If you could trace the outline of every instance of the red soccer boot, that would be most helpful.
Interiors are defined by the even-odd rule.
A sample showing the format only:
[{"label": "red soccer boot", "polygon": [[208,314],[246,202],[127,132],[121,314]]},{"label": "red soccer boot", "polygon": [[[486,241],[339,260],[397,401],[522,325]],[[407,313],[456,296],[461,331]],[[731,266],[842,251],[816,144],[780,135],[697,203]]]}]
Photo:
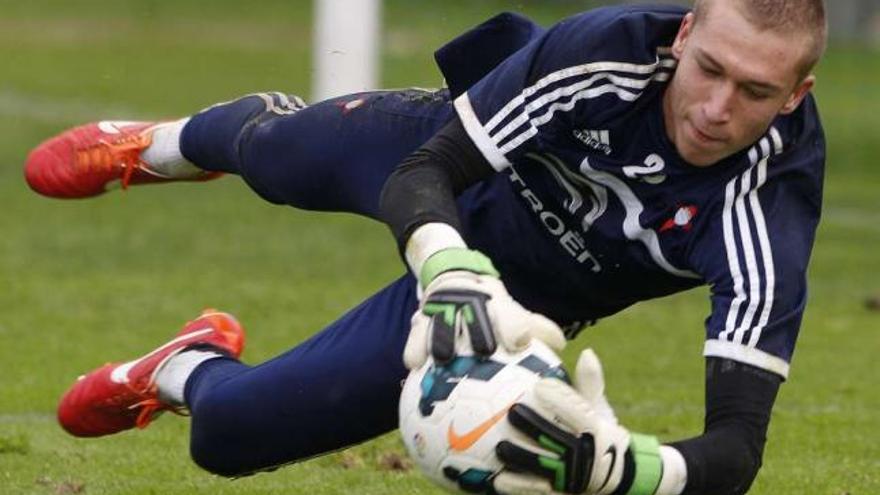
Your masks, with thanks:
[{"label": "red soccer boot", "polygon": [[28,156],[25,166],[25,178],[31,188],[42,195],[58,198],[82,198],[100,195],[105,192],[111,183],[119,182],[124,190],[130,185],[179,181],[204,181],[219,177],[222,173],[207,171],[194,177],[178,178],[164,176],[151,169],[140,157],[140,153],[151,144],[153,130],[160,124],[152,122],[121,122],[102,121],[72,128],[40,144]]},{"label": "red soccer boot", "polygon": [[186,324],[174,339],[142,357],[126,363],[108,363],[79,378],[63,396],[58,407],[57,416],[62,427],[72,435],[80,437],[92,437],[106,435],[135,427],[144,428],[160,413],[167,410],[179,412],[179,408],[160,401],[155,383],[157,370],[170,358],[189,346],[198,345],[208,345],[237,359],[240,355],[244,344],[244,330],[232,315],[214,310],[205,310],[198,318]]}]

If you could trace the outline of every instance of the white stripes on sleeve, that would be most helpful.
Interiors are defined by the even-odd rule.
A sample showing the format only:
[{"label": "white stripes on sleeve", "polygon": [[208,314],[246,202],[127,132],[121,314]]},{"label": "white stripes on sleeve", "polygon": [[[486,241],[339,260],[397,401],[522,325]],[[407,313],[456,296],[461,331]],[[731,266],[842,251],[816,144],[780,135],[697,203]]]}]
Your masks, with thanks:
[{"label": "white stripes on sleeve", "polygon": [[756,348],[763,330],[767,324],[774,304],[775,284],[775,268],[772,249],[763,210],[757,193],[766,181],[768,161],[772,155],[780,154],[783,150],[781,137],[777,129],[772,127],[767,135],[748,151],[751,166],[739,176],[732,178],[726,186],[722,221],[726,255],[733,283],[734,297],[729,306],[724,328],[715,340],[707,341],[704,351],[705,356],[728,357],[767,369],[786,377],[788,372],[788,363]]},{"label": "white stripes on sleeve", "polygon": [[599,97],[606,94],[616,95],[622,101],[631,102],[637,100],[652,81],[668,81],[677,64],[667,47],[658,48],[656,60],[649,64],[603,61],[569,67],[548,74],[516,95],[484,124],[480,122],[467,92],[456,98],[454,105],[466,130],[492,166],[499,171],[510,165],[505,155],[514,150],[537,134],[539,127],[551,121],[556,113],[571,111],[580,101]]}]

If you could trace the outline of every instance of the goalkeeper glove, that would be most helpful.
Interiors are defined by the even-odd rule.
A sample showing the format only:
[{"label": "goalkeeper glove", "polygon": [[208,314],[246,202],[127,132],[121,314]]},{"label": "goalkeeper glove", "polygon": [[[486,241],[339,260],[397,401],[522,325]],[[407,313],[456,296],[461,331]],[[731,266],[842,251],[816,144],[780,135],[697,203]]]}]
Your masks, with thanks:
[{"label": "goalkeeper glove", "polygon": [[499,341],[507,351],[515,352],[526,347],[532,338],[536,338],[558,351],[565,346],[565,338],[560,328],[548,318],[525,309],[509,295],[491,261],[479,251],[462,248],[448,248],[431,255],[423,264],[419,279],[424,292],[419,308],[413,316],[411,332],[405,347],[404,362],[409,369],[419,368],[426,362],[429,353],[439,365],[447,363],[468,346],[477,356],[488,356],[495,352]]},{"label": "goalkeeper glove", "polygon": [[536,383],[532,394],[511,408],[507,416],[512,425],[535,443],[523,446],[522,440],[500,442],[495,452],[508,469],[497,475],[492,483],[498,493],[508,495],[537,495],[566,493],[596,495],[624,494],[629,495],[655,495],[661,481],[663,465],[658,440],[654,437],[630,433],[618,423],[604,396],[604,383],[600,364],[595,354],[587,348],[581,355],[575,371],[576,389],[557,379],[545,378]]}]

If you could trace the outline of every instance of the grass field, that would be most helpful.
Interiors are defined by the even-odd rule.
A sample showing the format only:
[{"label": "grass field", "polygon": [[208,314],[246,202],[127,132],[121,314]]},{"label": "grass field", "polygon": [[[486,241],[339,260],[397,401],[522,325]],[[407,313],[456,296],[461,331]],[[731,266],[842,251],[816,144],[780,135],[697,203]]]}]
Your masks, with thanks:
[{"label": "grass field", "polygon": [[[58,202],[31,194],[21,178],[21,165],[30,147],[67,126],[98,118],[163,118],[189,113],[212,103],[257,90],[278,89],[308,94],[310,1],[273,2],[124,0],[0,2],[0,233],[0,494],[344,494],[392,494],[439,493],[415,471],[395,468],[403,448],[394,433],[346,452],[233,482],[203,473],[187,459],[187,420],[165,418],[144,431],[87,441],[70,438],[54,423],[55,400],[77,375],[108,360],[132,357],[160,343],[205,305],[235,312],[250,330],[246,362],[259,362],[293,346],[402,272],[390,235],[382,225],[348,216],[306,213],[264,204],[234,177],[208,184],[144,188],[87,201]],[[819,71],[818,94],[829,142],[825,213],[812,261],[810,302],[789,382],[783,387],[770,430],[764,468],[751,494],[870,495],[880,493],[880,398],[876,357],[880,347],[880,313],[867,311],[863,299],[880,290],[880,195],[880,174],[875,157],[880,156],[880,54],[856,47],[834,47]],[[704,289],[635,307],[585,333],[566,352],[570,360],[584,344],[596,347],[606,366],[609,394],[626,426],[671,440],[700,433],[702,421],[702,322],[708,307]],[[518,8],[546,22],[578,9],[574,3],[448,1],[441,3],[388,1],[384,82],[388,86],[436,86],[441,82],[429,52],[444,40],[502,8]]]}]

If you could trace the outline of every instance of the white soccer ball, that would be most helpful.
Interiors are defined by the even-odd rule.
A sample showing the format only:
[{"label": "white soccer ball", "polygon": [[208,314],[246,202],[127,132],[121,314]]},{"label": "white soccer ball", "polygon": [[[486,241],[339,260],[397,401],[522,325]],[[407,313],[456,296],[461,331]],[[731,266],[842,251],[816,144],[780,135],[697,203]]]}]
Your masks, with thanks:
[{"label": "white soccer ball", "polygon": [[408,452],[425,475],[446,488],[455,490],[464,487],[481,487],[487,479],[503,467],[495,454],[495,446],[503,439],[519,439],[526,443],[531,442],[508,422],[506,413],[513,404],[527,398],[533,386],[541,377],[548,376],[569,380],[558,356],[540,341],[534,340],[524,351],[512,354],[500,349],[488,359],[478,359],[472,356],[459,356],[445,366],[436,367],[431,359],[422,367],[411,372],[404,385],[399,406],[400,431]]}]

